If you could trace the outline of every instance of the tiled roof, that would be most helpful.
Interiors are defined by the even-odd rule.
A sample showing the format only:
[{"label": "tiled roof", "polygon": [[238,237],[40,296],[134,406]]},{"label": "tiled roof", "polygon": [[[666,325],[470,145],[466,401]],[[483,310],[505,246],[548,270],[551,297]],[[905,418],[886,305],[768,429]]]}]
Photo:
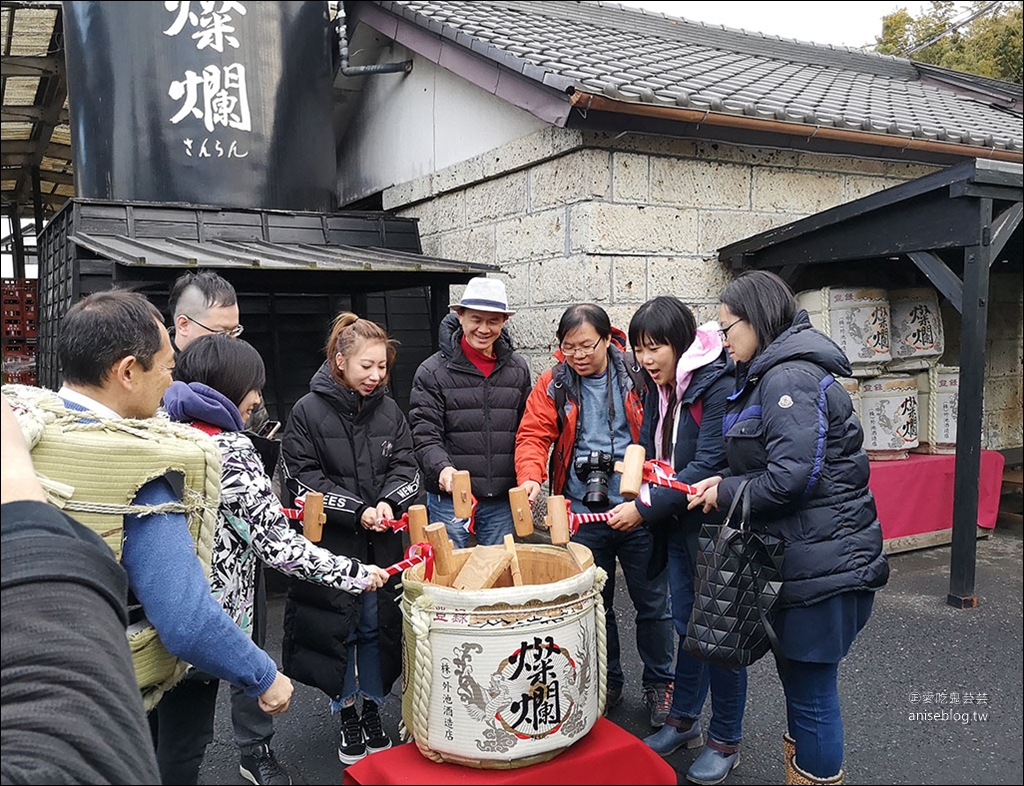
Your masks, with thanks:
[{"label": "tiled roof", "polygon": [[[609,3],[556,1],[459,2],[452,0],[396,0],[377,3],[381,8],[543,84],[561,90],[579,90],[617,100],[846,129],[1022,152],[1024,145],[1021,116],[989,102],[923,82],[912,61],[840,47],[826,46],[700,23]],[[989,88],[1005,84],[1010,106],[1020,86],[966,76]]]}]

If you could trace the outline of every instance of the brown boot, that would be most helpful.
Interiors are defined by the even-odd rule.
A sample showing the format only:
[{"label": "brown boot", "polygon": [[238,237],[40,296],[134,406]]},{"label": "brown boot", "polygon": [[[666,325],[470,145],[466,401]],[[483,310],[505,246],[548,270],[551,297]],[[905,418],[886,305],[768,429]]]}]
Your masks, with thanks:
[{"label": "brown boot", "polygon": [[787,733],[783,739],[786,768],[786,774],[785,783],[789,786],[831,786],[844,784],[844,774],[841,769],[837,775],[826,778],[818,778],[802,770],[796,763],[796,756],[795,745],[791,737]]},{"label": "brown boot", "polygon": [[793,760],[797,754],[797,744],[789,732],[782,732],[782,760],[785,761],[785,781],[787,784],[796,783],[793,779],[796,775],[793,771]]}]

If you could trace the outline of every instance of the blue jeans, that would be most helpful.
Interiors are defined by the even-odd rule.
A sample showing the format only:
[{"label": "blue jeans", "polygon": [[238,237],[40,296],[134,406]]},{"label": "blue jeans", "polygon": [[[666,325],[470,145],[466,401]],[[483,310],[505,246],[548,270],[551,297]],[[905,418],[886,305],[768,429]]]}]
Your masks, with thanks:
[{"label": "blue jeans", "polygon": [[843,758],[843,729],[837,684],[838,663],[811,663],[789,659],[786,671],[780,674],[786,700],[788,730],[796,745],[798,767],[817,778],[830,778],[841,770]]},{"label": "blue jeans", "polygon": [[668,536],[668,568],[673,620],[678,637],[673,700],[668,717],[692,722],[699,719],[710,687],[712,702],[712,716],[708,732],[709,736],[716,741],[729,745],[739,744],[742,737],[742,725],[747,689],[747,669],[730,669],[709,664],[685,652],[682,647],[695,598],[694,578],[697,546],[697,532],[695,528],[675,525]]},{"label": "blue jeans", "polygon": [[[622,686],[624,682],[620,656],[620,645],[613,603],[617,558],[622,568],[628,591],[636,613],[636,634],[637,648],[643,664],[642,685],[646,687],[673,682],[673,634],[669,603],[667,571],[663,570],[653,580],[647,577],[654,539],[646,528],[638,527],[626,533],[613,530],[605,522],[583,523],[571,539],[592,549],[595,563],[607,572],[608,578],[602,593],[606,614],[607,648],[607,681],[609,686]],[[580,501],[572,500],[572,511],[587,512],[587,508]]]},{"label": "blue jeans", "polygon": [[[477,545],[501,545],[505,535],[513,532],[513,521],[508,495],[479,500],[474,513],[474,528]],[[440,495],[428,493],[427,507],[430,522],[444,522],[455,549],[467,548],[470,534],[465,527],[467,519],[455,517],[453,499],[451,495]]]},{"label": "blue jeans", "polygon": [[381,670],[378,619],[378,602],[376,592],[366,592],[359,597],[360,605],[360,614],[356,626],[350,632],[347,640],[348,658],[341,699],[343,704],[360,695],[380,705],[385,701]]}]

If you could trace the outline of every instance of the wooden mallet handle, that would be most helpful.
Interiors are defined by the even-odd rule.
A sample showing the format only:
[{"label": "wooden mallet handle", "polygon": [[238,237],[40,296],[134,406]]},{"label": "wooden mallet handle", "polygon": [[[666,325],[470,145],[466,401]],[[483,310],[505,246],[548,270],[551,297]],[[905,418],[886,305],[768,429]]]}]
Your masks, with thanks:
[{"label": "wooden mallet handle", "polygon": [[527,489],[520,487],[509,490],[509,502],[516,533],[521,539],[533,534],[534,530],[533,519]]},{"label": "wooden mallet handle", "polygon": [[414,505],[409,508],[408,513],[410,543],[416,543],[427,542],[425,529],[429,522],[427,508],[422,505]]},{"label": "wooden mallet handle", "polygon": [[566,545],[570,540],[568,515],[564,496],[556,495],[548,498],[548,507],[549,529],[551,543],[555,545]]},{"label": "wooden mallet handle", "polygon": [[461,471],[455,471],[452,478],[452,485],[454,512],[456,517],[461,518],[469,518],[472,514],[472,497],[470,472],[463,470]]},{"label": "wooden mallet handle", "polygon": [[442,585],[449,586],[456,575],[452,543],[448,535],[446,525],[442,522],[435,522],[425,527],[426,540],[432,547],[434,562],[434,576],[433,583]]},{"label": "wooden mallet handle", "polygon": [[646,457],[645,448],[640,445],[631,445],[626,448],[623,462],[616,463],[616,471],[621,473],[620,492],[623,497],[628,500],[634,499],[639,495],[641,486],[643,482],[643,470]]},{"label": "wooden mallet handle", "polygon": [[310,541],[316,543],[321,540],[323,526],[326,521],[326,517],[324,513],[324,495],[319,492],[308,492],[305,496],[303,508],[303,534]]}]

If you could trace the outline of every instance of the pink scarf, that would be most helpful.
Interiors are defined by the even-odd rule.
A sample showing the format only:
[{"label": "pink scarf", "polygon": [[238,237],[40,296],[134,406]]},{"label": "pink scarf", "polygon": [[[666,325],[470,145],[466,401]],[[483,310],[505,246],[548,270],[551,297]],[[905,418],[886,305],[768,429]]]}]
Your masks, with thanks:
[{"label": "pink scarf", "polygon": [[[723,345],[717,321],[710,321],[697,328],[695,339],[691,345],[678,359],[676,369],[676,403],[681,402],[693,376],[694,371],[716,360],[721,353]],[[665,417],[674,417],[674,413],[667,413],[669,397],[665,386],[658,385],[659,401],[659,416],[656,434],[663,434],[662,427]],[[660,446],[659,453],[667,453],[669,446]]]}]

